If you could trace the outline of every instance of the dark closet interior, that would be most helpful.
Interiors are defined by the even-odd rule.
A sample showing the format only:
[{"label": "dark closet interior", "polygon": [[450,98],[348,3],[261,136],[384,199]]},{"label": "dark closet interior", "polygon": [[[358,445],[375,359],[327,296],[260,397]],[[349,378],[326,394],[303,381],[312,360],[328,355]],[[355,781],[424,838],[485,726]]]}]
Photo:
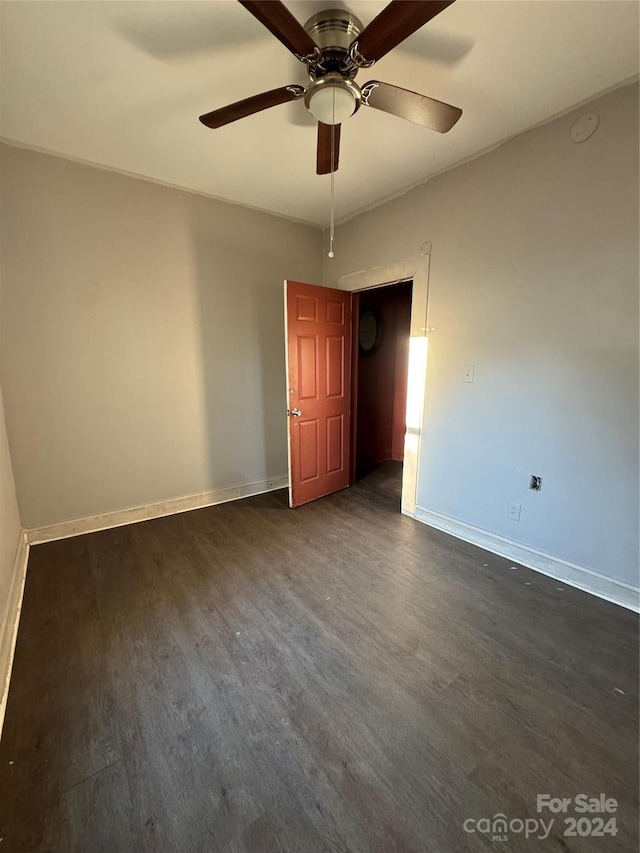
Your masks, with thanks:
[{"label": "dark closet interior", "polygon": [[354,376],[357,403],[355,437],[356,480],[363,477],[381,463],[391,459],[403,461],[404,444],[412,281],[359,292],[354,314],[358,318],[354,337],[357,342],[357,364]]}]

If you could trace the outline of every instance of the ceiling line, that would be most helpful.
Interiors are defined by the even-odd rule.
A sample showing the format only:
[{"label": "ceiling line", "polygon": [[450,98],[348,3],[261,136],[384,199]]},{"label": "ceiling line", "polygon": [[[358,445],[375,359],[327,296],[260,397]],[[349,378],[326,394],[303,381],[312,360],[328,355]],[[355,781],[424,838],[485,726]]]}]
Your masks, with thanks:
[{"label": "ceiling line", "polygon": [[16,148],[56,157],[80,165],[85,166],[154,184],[163,187],[195,195],[223,203],[251,210],[285,220],[294,224],[307,226],[322,231],[325,226],[311,221],[298,218],[264,208],[229,199],[148,176],[77,157],[51,149],[0,136],[0,143]]},{"label": "ceiling line", "polygon": [[[569,114],[619,89],[638,83],[640,79],[640,74],[635,74],[622,81],[604,89],[550,116],[482,150],[462,159],[410,184],[341,217],[336,219],[336,227],[340,226],[363,213],[368,212],[382,206],[390,201],[403,196],[428,183],[432,180],[444,174],[486,155],[519,137]],[[329,227],[328,223],[322,226],[323,233]]]}]

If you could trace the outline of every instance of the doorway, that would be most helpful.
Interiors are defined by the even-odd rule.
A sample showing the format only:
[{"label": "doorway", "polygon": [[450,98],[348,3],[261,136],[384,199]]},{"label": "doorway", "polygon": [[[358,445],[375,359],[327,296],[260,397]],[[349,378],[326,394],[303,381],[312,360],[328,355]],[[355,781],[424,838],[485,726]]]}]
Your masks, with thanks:
[{"label": "doorway", "polygon": [[[401,493],[400,512],[413,517],[416,504],[428,343],[426,321],[429,263],[429,254],[384,267],[379,267],[341,278],[339,289],[285,280],[285,326],[287,389],[288,457],[290,506],[294,507],[356,483],[356,460],[360,457],[359,474],[376,464],[395,465]],[[361,390],[362,412],[358,413],[358,368],[365,358],[370,360],[362,371],[374,376],[369,386],[377,388],[378,416],[367,409],[365,391]],[[382,432],[382,440],[373,455],[365,449],[369,438]],[[384,394],[375,367],[377,360],[386,379],[393,377]],[[388,425],[389,404],[391,408],[391,441],[384,441],[384,425]],[[345,479],[338,483],[324,482],[329,474],[333,480],[339,475]],[[335,413],[332,407],[342,400],[345,409]],[[313,494],[301,494],[313,485]],[[365,448],[359,455],[358,445]],[[361,331],[363,345],[360,353]]]},{"label": "doorway", "polygon": [[356,482],[378,470],[397,482],[399,495],[405,444],[410,331],[413,284],[411,280],[354,292],[352,308],[352,402],[351,443],[351,483]]}]

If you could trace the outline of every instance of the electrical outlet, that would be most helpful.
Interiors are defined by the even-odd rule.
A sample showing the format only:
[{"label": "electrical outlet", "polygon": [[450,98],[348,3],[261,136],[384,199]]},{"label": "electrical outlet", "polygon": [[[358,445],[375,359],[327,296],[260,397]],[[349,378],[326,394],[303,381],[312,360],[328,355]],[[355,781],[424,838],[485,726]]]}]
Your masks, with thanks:
[{"label": "electrical outlet", "polygon": [[507,516],[508,518],[515,521],[520,521],[521,504],[513,502],[508,502]]},{"label": "electrical outlet", "polygon": [[474,383],[474,365],[464,365],[463,382],[468,383]]}]

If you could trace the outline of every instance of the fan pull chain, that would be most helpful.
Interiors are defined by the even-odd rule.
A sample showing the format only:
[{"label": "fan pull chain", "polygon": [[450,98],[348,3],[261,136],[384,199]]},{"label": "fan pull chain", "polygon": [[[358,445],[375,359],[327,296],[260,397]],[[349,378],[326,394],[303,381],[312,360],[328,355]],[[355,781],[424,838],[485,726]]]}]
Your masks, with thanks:
[{"label": "fan pull chain", "polygon": [[[333,259],[334,255],[335,221],[335,182],[334,178],[335,154],[335,123],[331,127],[331,161],[330,184],[330,196],[331,200],[330,215],[330,233],[328,257]],[[332,92],[333,98],[333,118],[335,122],[335,88]]]},{"label": "fan pull chain", "polygon": [[[333,249],[335,234],[335,197],[334,174],[333,168],[332,166],[331,175],[331,198],[330,221],[330,236],[328,257],[333,259],[334,255]],[[332,152],[332,158],[333,156],[333,150]]]}]

